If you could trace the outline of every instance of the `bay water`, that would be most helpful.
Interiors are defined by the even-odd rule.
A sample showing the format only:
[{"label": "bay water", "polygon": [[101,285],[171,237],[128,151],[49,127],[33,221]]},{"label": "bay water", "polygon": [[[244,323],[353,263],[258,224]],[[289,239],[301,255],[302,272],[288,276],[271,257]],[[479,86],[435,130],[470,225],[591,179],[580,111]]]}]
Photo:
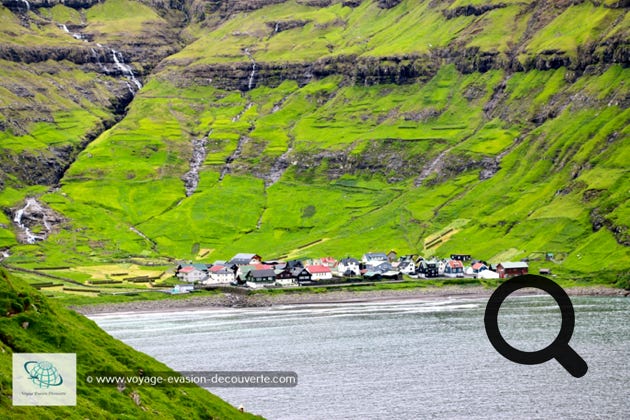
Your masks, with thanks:
[{"label": "bay water", "polygon": [[[212,388],[208,389],[236,406],[243,405],[245,410],[272,419],[417,419],[432,418],[607,419],[630,419],[630,299],[621,297],[572,297],[576,321],[571,347],[586,360],[589,370],[583,378],[573,378],[555,359],[539,365],[520,365],[507,360],[495,351],[485,333],[483,318],[487,298],[406,300],[363,303],[315,304],[259,308],[233,308],[151,313],[121,313],[90,316],[105,330],[116,338],[180,371],[293,371],[298,374],[299,384],[293,388]],[[550,296],[508,297],[501,309],[498,321],[502,334],[511,345],[525,351],[534,351],[551,344],[562,323],[559,308]]]}]

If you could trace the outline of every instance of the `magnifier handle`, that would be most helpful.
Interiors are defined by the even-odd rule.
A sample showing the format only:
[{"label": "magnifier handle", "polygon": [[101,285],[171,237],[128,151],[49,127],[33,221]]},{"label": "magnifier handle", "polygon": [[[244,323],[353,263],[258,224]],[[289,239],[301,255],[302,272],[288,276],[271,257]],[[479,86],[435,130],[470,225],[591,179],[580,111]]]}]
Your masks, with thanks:
[{"label": "magnifier handle", "polygon": [[562,351],[558,351],[555,357],[558,362],[573,376],[577,378],[584,376],[587,372],[588,368],[587,364],[581,356],[577,353],[568,345],[563,347]]}]

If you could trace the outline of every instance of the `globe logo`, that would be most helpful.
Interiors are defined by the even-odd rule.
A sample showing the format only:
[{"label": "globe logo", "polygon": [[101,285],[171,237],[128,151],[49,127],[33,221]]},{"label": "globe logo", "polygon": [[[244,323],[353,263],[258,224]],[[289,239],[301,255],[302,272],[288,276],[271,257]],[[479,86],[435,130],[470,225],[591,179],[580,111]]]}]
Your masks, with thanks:
[{"label": "globe logo", "polygon": [[41,388],[48,388],[54,386],[60,386],[63,382],[63,378],[53,364],[47,361],[29,361],[24,364],[24,369],[28,374],[33,383]]}]

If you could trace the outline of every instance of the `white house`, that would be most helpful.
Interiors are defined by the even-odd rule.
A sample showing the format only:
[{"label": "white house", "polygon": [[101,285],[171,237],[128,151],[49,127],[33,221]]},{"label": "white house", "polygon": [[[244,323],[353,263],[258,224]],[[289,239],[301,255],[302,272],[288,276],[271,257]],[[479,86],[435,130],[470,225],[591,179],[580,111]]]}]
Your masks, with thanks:
[{"label": "white house", "polygon": [[184,281],[191,283],[195,282],[199,282],[205,280],[208,276],[207,271],[202,270],[198,267],[191,265],[180,268],[177,274],[177,277]]},{"label": "white house", "polygon": [[374,267],[378,266],[384,262],[388,262],[389,261],[387,255],[384,253],[367,253],[362,256],[362,261],[366,266],[367,267]]},{"label": "white house", "polygon": [[204,284],[208,285],[219,284],[229,284],[235,281],[235,275],[233,271],[226,268],[222,266],[213,266],[209,271],[209,277],[205,280]]},{"label": "white house", "polygon": [[329,267],[324,266],[320,265],[311,265],[306,267],[306,270],[311,273],[311,277],[313,281],[318,281],[323,280],[332,279],[332,273]]},{"label": "white house", "polygon": [[416,264],[411,260],[405,260],[407,261],[402,261],[398,266],[399,273],[400,272],[408,275],[415,274],[416,270]]},{"label": "white house", "polygon": [[346,275],[346,273],[357,276],[361,274],[360,270],[359,261],[353,258],[348,257],[343,259],[339,262],[337,266],[337,270],[340,275]]}]

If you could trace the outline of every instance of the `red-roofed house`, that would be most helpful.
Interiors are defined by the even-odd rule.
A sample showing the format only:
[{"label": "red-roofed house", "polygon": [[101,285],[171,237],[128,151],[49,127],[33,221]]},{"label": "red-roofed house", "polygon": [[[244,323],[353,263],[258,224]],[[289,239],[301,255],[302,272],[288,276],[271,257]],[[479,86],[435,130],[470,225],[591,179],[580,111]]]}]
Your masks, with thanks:
[{"label": "red-roofed house", "polygon": [[448,260],[445,266],[444,275],[448,277],[462,277],[464,276],[463,265],[462,261],[456,260]]},{"label": "red-roofed house", "polygon": [[337,266],[338,262],[336,259],[330,256],[326,256],[328,257],[321,258],[321,265],[331,268],[333,268]]},{"label": "red-roofed house", "polygon": [[332,277],[332,273],[329,267],[321,265],[311,265],[306,267],[306,269],[311,275],[312,280],[315,281],[331,279]]},{"label": "red-roofed house", "polygon": [[189,266],[185,266],[178,270],[177,277],[184,281],[189,282],[194,282],[201,281],[207,278],[207,272],[200,269],[192,265],[187,265]]},{"label": "red-roofed house", "polygon": [[480,271],[487,270],[488,268],[484,263],[480,262],[475,262],[477,263],[472,264],[471,269],[472,267],[473,273],[479,273]]}]

